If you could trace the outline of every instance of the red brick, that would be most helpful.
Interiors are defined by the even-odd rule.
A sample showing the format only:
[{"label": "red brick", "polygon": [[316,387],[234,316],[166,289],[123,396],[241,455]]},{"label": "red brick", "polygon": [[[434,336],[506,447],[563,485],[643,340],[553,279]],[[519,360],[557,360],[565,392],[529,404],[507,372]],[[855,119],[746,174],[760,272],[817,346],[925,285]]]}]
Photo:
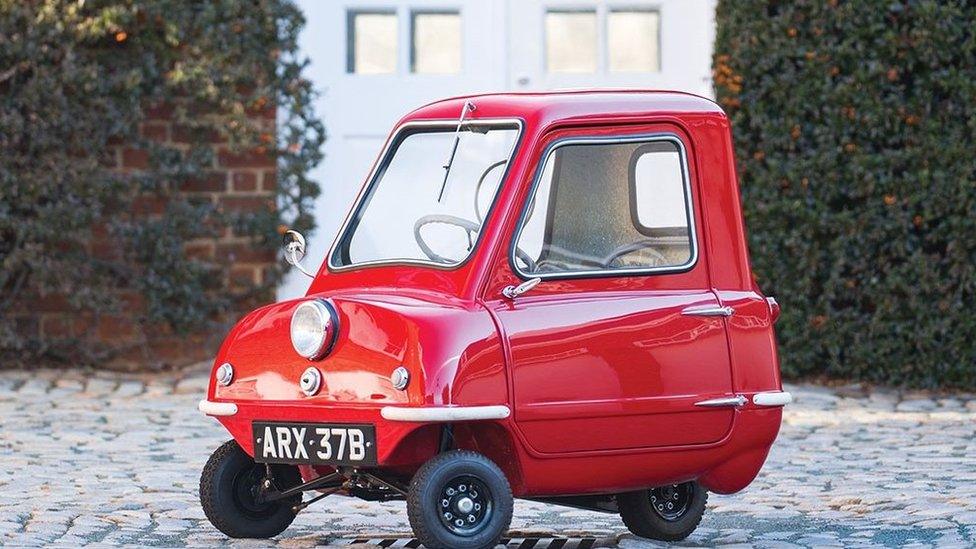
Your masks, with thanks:
[{"label": "red brick", "polygon": [[146,169],[149,164],[149,155],[147,151],[139,149],[127,148],[122,149],[122,167],[127,168]]},{"label": "red brick", "polygon": [[174,110],[172,105],[164,102],[163,102],[147,106],[142,110],[146,118],[151,120],[156,119],[168,119],[172,117]]},{"label": "red brick", "polygon": [[130,317],[111,315],[101,316],[98,322],[95,335],[100,340],[108,342],[130,340],[134,338],[136,334],[135,323]]},{"label": "red brick", "polygon": [[186,192],[221,192],[226,191],[227,185],[226,183],[227,173],[222,171],[214,171],[206,174],[200,178],[195,178],[184,181],[180,185],[180,190]]},{"label": "red brick", "polygon": [[269,263],[275,261],[275,250],[259,248],[256,244],[247,244],[235,243],[233,244],[219,244],[216,249],[215,258],[217,261],[229,264],[240,262],[241,263]]},{"label": "red brick", "polygon": [[140,293],[133,290],[126,290],[119,293],[119,298],[123,304],[124,308],[127,312],[135,312],[144,310],[145,304],[145,297]]},{"label": "red brick", "polygon": [[41,319],[41,325],[40,335],[46,338],[63,337],[71,337],[75,335],[74,331],[73,324],[70,318],[60,314],[54,314],[52,315],[44,315]]},{"label": "red brick", "polygon": [[39,296],[31,300],[31,310],[38,312],[67,312],[73,309],[65,296],[57,294],[49,294],[44,296]]},{"label": "red brick", "polygon": [[227,150],[221,150],[218,154],[218,161],[221,166],[235,168],[262,168],[275,167],[276,163],[274,157],[263,151],[254,150],[247,152],[233,153]]},{"label": "red brick", "polygon": [[155,360],[160,360],[172,363],[176,363],[184,359],[187,351],[181,338],[175,337],[166,337],[152,340],[150,343],[150,353]]},{"label": "red brick", "polygon": [[251,213],[265,211],[273,211],[275,207],[274,201],[271,197],[265,196],[224,196],[220,198],[220,203],[223,211],[228,212],[244,212]]},{"label": "red brick", "polygon": [[185,245],[184,249],[187,257],[200,260],[210,260],[214,258],[214,244],[209,242],[194,242]]},{"label": "red brick", "polygon": [[242,172],[235,172],[232,176],[233,190],[242,192],[253,191],[257,190],[257,178],[254,173]]},{"label": "red brick", "polygon": [[93,328],[94,322],[94,316],[90,313],[82,313],[78,314],[72,314],[72,326],[73,332],[76,337],[83,337],[87,332]]},{"label": "red brick", "polygon": [[167,203],[164,199],[156,196],[139,196],[133,200],[131,208],[133,213],[137,215],[146,215],[161,214],[165,211]]},{"label": "red brick", "polygon": [[122,250],[118,244],[118,243],[110,239],[94,239],[90,245],[90,254],[94,257],[101,260],[117,260],[122,259]]},{"label": "red brick", "polygon": [[209,129],[196,129],[183,125],[174,125],[172,131],[172,140],[177,143],[189,143],[193,142],[218,143],[226,141],[217,130]]},{"label": "red brick", "polygon": [[168,124],[162,123],[143,123],[140,129],[140,133],[143,138],[149,139],[160,142],[166,142],[169,138],[169,129]]},{"label": "red brick", "polygon": [[277,190],[277,171],[264,171],[262,177],[262,189],[266,191],[272,192]]},{"label": "red brick", "polygon": [[97,222],[92,225],[91,232],[93,238],[108,238],[111,236],[109,230],[108,224],[104,222]]},{"label": "red brick", "polygon": [[256,270],[252,267],[236,266],[231,268],[230,275],[230,282],[231,286],[239,288],[249,288],[256,285]]}]

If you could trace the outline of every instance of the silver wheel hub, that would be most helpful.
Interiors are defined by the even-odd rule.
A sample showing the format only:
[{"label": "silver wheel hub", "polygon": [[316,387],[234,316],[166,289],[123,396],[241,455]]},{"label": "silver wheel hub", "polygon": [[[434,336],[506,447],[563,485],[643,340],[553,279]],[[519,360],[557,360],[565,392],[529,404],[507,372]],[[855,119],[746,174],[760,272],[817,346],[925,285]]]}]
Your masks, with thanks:
[{"label": "silver wheel hub", "polygon": [[474,502],[469,498],[465,497],[460,499],[457,503],[457,507],[460,512],[465,513],[469,513],[473,510],[474,506]]}]

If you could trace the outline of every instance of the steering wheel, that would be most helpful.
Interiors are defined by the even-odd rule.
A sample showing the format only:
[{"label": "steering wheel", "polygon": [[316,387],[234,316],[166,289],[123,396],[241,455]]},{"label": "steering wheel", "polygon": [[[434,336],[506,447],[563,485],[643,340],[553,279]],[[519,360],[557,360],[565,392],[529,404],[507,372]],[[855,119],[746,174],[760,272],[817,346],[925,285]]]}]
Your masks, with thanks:
[{"label": "steering wheel", "polygon": [[440,263],[451,263],[454,261],[435,253],[424,240],[421,233],[421,229],[428,224],[437,223],[447,224],[463,229],[468,237],[469,249],[473,246],[473,242],[472,235],[476,235],[480,229],[480,225],[472,221],[451,215],[441,214],[430,214],[420,218],[415,222],[414,229],[414,236],[417,243],[423,253],[431,260]]},{"label": "steering wheel", "polygon": [[[454,261],[435,253],[422,237],[421,229],[428,224],[439,223],[451,225],[465,230],[469,245],[469,251],[473,246],[473,235],[477,235],[480,230],[480,224],[455,216],[443,214],[432,214],[421,217],[417,220],[414,227],[414,237],[419,247],[428,258],[436,262],[450,264]],[[516,247],[516,257],[526,264],[530,271],[536,271],[536,263],[524,252]]]},{"label": "steering wheel", "polygon": [[654,260],[650,266],[658,266],[667,265],[668,261],[666,257],[653,247],[659,243],[652,240],[642,240],[626,244],[619,247],[612,252],[602,261],[603,267],[610,269],[615,261],[622,257],[641,250],[648,250]]}]

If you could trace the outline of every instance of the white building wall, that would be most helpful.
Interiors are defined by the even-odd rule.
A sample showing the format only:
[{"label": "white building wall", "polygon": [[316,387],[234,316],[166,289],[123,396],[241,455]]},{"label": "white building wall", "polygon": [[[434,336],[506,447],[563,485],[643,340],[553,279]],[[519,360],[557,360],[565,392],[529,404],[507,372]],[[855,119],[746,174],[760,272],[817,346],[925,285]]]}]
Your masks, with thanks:
[{"label": "white building wall", "polygon": [[[309,237],[308,267],[318,269],[395,120],[414,108],[438,99],[473,92],[614,87],[681,90],[712,97],[710,70],[714,36],[714,0],[298,0],[308,20],[300,44],[311,63],[307,74],[321,94],[315,105],[330,135],[324,149],[326,160],[311,174],[323,187],[316,204],[317,231]],[[425,14],[446,14],[458,33],[440,31],[433,39],[461,48],[459,66],[451,65],[446,74],[418,74],[414,69],[413,28],[423,29],[416,16]],[[644,48],[657,46],[659,51],[652,70],[613,71],[613,66],[634,59],[649,63],[646,55],[628,56],[627,45]],[[294,270],[279,289],[278,298],[285,299],[305,295],[310,280]],[[656,19],[656,45],[649,42],[648,33],[624,34],[635,28],[652,28]],[[350,67],[350,48],[361,43],[361,66]],[[562,69],[582,72],[554,72],[549,64],[568,63]],[[355,23],[350,14],[372,15]],[[361,33],[356,41],[356,28],[375,30],[371,33]],[[430,45],[431,37],[418,37],[419,43]]]}]

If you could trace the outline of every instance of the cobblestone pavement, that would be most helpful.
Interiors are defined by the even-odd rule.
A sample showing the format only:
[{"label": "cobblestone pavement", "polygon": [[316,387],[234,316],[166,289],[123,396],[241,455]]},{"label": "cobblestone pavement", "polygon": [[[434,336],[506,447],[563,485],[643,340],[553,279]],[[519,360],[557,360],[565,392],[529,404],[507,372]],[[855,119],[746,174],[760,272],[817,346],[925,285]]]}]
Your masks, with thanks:
[{"label": "cobblestone pavement", "polygon": [[[46,372],[0,372],[0,546],[87,545],[213,546],[231,543],[247,547],[297,547],[337,545],[350,538],[409,533],[402,502],[370,503],[336,496],[312,506],[277,541],[228,541],[206,522],[197,499],[198,474],[211,451],[228,437],[220,425],[196,412],[195,405],[205,389],[205,377],[112,377]],[[797,402],[787,407],[782,431],[759,478],[742,493],[729,496],[710,495],[709,507],[699,529],[682,546],[709,546],[731,544],[765,547],[822,546],[976,546],[976,397],[938,398],[881,391],[864,394],[852,389],[840,392],[809,386],[791,386]],[[606,539],[624,549],[657,546],[629,536],[617,516],[517,501],[512,535],[589,536]]]}]

